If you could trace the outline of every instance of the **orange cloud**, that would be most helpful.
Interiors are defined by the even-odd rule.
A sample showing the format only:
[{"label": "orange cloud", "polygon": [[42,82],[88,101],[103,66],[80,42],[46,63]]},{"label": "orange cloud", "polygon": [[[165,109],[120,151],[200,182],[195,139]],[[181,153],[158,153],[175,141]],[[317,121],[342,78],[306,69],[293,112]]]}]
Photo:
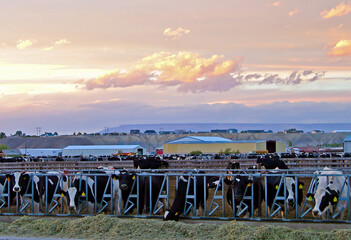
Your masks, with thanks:
[{"label": "orange cloud", "polygon": [[277,7],[280,6],[280,1],[275,1],[277,2],[273,2],[272,5],[273,7]]},{"label": "orange cloud", "polygon": [[351,40],[342,40],[340,41],[334,45],[328,53],[329,56],[351,56]]},{"label": "orange cloud", "polygon": [[288,15],[290,17],[291,17],[297,14],[298,12],[298,8],[294,9],[294,10],[289,12]]},{"label": "orange cloud", "polygon": [[118,70],[95,79],[92,79],[85,82],[85,88],[89,90],[97,88],[101,88],[105,89],[113,87],[127,87],[135,85],[154,84],[162,86],[179,86],[179,89],[185,91],[221,91],[224,85],[216,84],[222,80],[232,87],[236,85],[234,78],[230,74],[239,69],[239,64],[237,60],[225,60],[223,55],[214,55],[208,58],[201,58],[198,54],[190,52],[180,52],[176,54],[172,54],[165,52],[159,52],[146,57],[141,60],[128,71],[122,71]]},{"label": "orange cloud", "polygon": [[163,33],[163,35],[173,40],[174,40],[184,35],[189,33],[190,31],[191,30],[181,28],[180,26],[178,29],[173,30],[170,28],[165,29]]},{"label": "orange cloud", "polygon": [[343,2],[342,2],[334,8],[330,9],[331,10],[326,10],[320,13],[321,17],[324,19],[326,19],[334,17],[347,15],[350,11],[351,13],[351,4],[344,5],[346,4]]}]

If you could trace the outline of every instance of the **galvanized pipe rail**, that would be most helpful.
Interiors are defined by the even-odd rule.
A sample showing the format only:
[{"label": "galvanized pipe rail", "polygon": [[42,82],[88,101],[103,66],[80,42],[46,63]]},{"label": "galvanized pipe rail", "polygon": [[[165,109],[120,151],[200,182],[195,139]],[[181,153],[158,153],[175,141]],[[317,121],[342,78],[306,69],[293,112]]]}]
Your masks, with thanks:
[{"label": "galvanized pipe rail", "polygon": [[[306,173],[301,169],[297,169],[286,171],[271,173],[265,173],[256,170],[238,171],[232,174],[228,174],[226,169],[206,169],[205,173],[191,172],[187,169],[155,170],[154,171],[134,170],[136,176],[133,182],[131,193],[128,197],[127,203],[119,202],[122,213],[113,213],[113,209],[117,207],[112,205],[113,199],[109,202],[112,196],[106,193],[107,185],[102,199],[106,199],[104,206],[98,205],[95,200],[94,213],[86,213],[84,207],[88,203],[81,199],[82,204],[78,214],[70,214],[74,216],[78,215],[82,216],[98,214],[107,206],[111,206],[107,214],[114,216],[141,217],[161,217],[164,210],[170,207],[174,199],[173,193],[178,186],[178,181],[181,175],[188,181],[188,188],[186,192],[186,200],[187,204],[181,214],[186,218],[197,219],[220,219],[224,220],[243,219],[242,215],[248,208],[251,204],[251,217],[247,220],[299,221],[297,222],[329,222],[336,223],[340,222],[351,223],[351,196],[350,192],[351,174],[351,169],[346,170],[341,174],[314,174],[312,171],[324,169],[313,169],[310,173]],[[343,182],[341,192],[346,189],[346,197],[338,198],[337,207],[340,201],[347,202],[344,209],[346,217],[338,220],[341,211],[330,212],[328,220],[316,219],[310,214],[314,203],[306,194],[315,192],[315,179],[320,176],[337,177],[343,177]],[[0,205],[1,215],[38,215],[43,216],[47,215],[64,216],[69,216],[64,212],[63,205],[63,196],[59,195],[56,188],[54,198],[52,202],[45,201],[41,207],[41,213],[34,212],[33,205],[33,196],[26,194],[26,197],[30,200],[21,201],[17,196],[15,205],[9,206],[8,193],[3,187],[0,192]],[[230,207],[225,196],[229,186],[224,183],[224,179],[229,176],[234,177],[239,175],[246,176],[252,179],[255,177],[260,178],[263,185],[265,196],[261,205],[262,209],[261,213],[253,208],[254,191],[254,184],[251,185],[251,197],[247,187],[243,197],[249,205],[243,200],[237,206],[233,200],[233,207]],[[139,206],[139,200],[142,186],[139,182],[148,177],[149,181],[150,195],[145,197],[151,199],[153,177],[162,176],[163,178],[161,191],[159,192],[155,206],[151,205],[152,200],[148,206]],[[303,203],[300,208],[296,203],[293,212],[287,212],[287,197],[288,191],[286,182],[288,178],[292,178],[296,182],[303,181],[305,184],[303,192]],[[273,205],[268,207],[267,200],[267,178],[274,176],[280,177],[280,181]],[[201,214],[196,211],[196,188],[204,188],[205,195],[203,200],[208,199]],[[62,184],[62,176],[66,175],[71,180],[75,177],[89,176],[93,179],[102,174],[90,173],[76,173],[72,172],[62,173],[57,185]],[[217,176],[222,185],[218,185],[215,189],[209,191],[206,197],[207,179],[210,176]],[[32,172],[31,179],[33,184],[33,176],[45,176],[46,185],[48,181],[47,177],[53,173],[39,172]],[[193,193],[190,193],[189,185],[191,180],[195,181]],[[196,182],[198,178],[203,178],[204,183],[203,186],[197,186]],[[110,170],[106,175],[110,177],[113,173],[118,174],[119,170]],[[137,208],[132,214],[127,211],[133,207]],[[9,189],[11,185],[10,181],[5,180],[4,187],[7,183]],[[284,215],[282,218],[278,217],[278,213],[283,211]],[[283,195],[278,194],[281,187],[283,190]],[[82,185],[81,189],[87,189],[87,185]],[[297,186],[295,189],[295,197],[298,193]],[[53,213],[55,209],[58,210],[56,215]],[[139,209],[144,209],[140,215]],[[276,204],[281,200],[283,204]],[[96,195],[97,191],[96,186],[94,189]],[[111,183],[111,190],[114,188]],[[232,199],[236,199],[233,194]],[[47,196],[47,189],[45,193]]]},{"label": "galvanized pipe rail", "polygon": [[[87,169],[95,169],[100,166],[109,167],[113,167],[117,169],[129,168],[133,168],[133,161],[78,161],[78,159],[74,159],[71,161],[64,161],[26,162],[4,163],[0,163],[0,170],[46,170],[50,169],[61,170],[70,169],[74,170]],[[239,162],[243,169],[256,165],[256,159],[219,159],[203,160],[194,159],[190,160],[166,160],[169,164],[169,168],[192,169],[196,168],[199,169],[209,169],[214,168],[218,169],[225,168],[229,162]],[[309,169],[329,167],[334,168],[351,168],[351,158],[299,158],[297,159],[287,158],[281,160],[283,160],[289,168],[298,168]]]}]

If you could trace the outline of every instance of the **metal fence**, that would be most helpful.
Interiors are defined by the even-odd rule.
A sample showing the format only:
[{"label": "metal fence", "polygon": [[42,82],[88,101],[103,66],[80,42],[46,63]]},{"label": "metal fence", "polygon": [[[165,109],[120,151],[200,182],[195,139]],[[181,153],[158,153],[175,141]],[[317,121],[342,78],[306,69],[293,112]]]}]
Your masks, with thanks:
[{"label": "metal fence", "polygon": [[[133,161],[128,160],[126,161],[78,161],[78,158],[74,158],[69,160],[56,162],[55,161],[35,162],[0,163],[0,170],[53,170],[51,169],[59,170],[63,170],[67,169],[72,170],[91,169],[95,169],[99,166],[103,166],[107,167],[111,166],[117,169],[128,168],[133,168]],[[167,160],[170,169],[213,169],[211,168],[218,169],[225,168],[228,163],[232,161],[239,162],[243,169],[256,164],[256,159],[217,159],[205,160],[193,159],[191,160]],[[310,169],[329,167],[334,168],[351,168],[351,158],[287,158],[283,160],[289,168]]]},{"label": "metal fence", "polygon": [[[88,173],[62,172],[57,175],[59,178],[52,194],[52,200],[48,200],[48,184],[52,181],[48,178],[54,173],[44,172],[33,172],[29,173],[31,183],[22,194],[16,193],[16,196],[11,196],[10,188],[14,186],[12,181],[4,172],[0,176],[5,179],[3,184],[0,188],[0,205],[1,215],[51,215],[62,216],[93,215],[103,212],[113,216],[136,217],[162,217],[166,209],[171,207],[181,178],[186,180],[185,201],[184,207],[179,214],[181,217],[195,219],[219,219],[223,220],[244,219],[244,214],[250,210],[248,220],[255,220],[325,222],[342,222],[351,223],[350,186],[351,170],[343,170],[343,174],[316,174],[312,170],[308,172],[297,169],[272,173],[265,173],[253,170],[239,171],[229,173],[223,169],[203,169],[204,172],[192,171],[188,169],[181,169],[145,171],[131,170],[136,174],[132,182],[130,194],[121,198],[116,203],[114,198],[116,197],[113,193],[116,182],[112,179],[121,172],[117,170],[107,170],[107,174]],[[340,177],[344,180],[340,186],[340,192],[347,191],[344,195],[339,197],[333,204],[333,210],[327,214],[326,219],[312,217],[312,210],[314,206],[314,200],[310,195],[315,193],[318,186],[318,178],[322,176],[326,176],[328,183],[333,178]],[[68,213],[66,196],[62,193],[64,178],[68,178],[69,186],[74,178],[79,179],[79,191],[85,193],[78,196],[77,212]],[[232,189],[233,185],[228,185],[224,182],[227,177],[234,178],[239,176],[251,179],[258,179],[262,184],[263,188],[255,189],[255,184],[248,184],[239,203],[235,201],[236,197],[234,190],[228,195],[228,189]],[[88,189],[90,185],[86,182],[81,181],[85,177],[89,177],[96,183],[98,176],[108,176],[107,184],[103,189],[99,189],[94,185],[92,194],[95,198],[92,204],[92,212],[88,212]],[[300,189],[303,193],[301,205],[295,204],[293,208],[288,211],[287,200],[289,190],[287,186],[287,179],[292,179],[296,182],[294,192],[297,197]],[[35,183],[38,178],[42,179],[45,191],[37,210],[35,203]],[[268,196],[268,178],[274,176],[281,177],[275,186],[277,190],[275,196]],[[203,197],[204,205],[201,212],[196,211],[199,198],[198,189],[203,189]],[[212,189],[208,189],[209,177],[218,177],[218,184]],[[254,203],[261,194],[257,194],[257,190],[262,191],[263,195],[262,203],[255,210]],[[158,179],[159,191],[153,191],[155,179]],[[273,202],[270,206],[267,200],[273,197]],[[98,192],[102,193],[101,199],[97,201]],[[304,187],[297,186],[299,182],[304,183]],[[202,181],[203,185],[198,185],[196,181]],[[228,203],[228,198],[232,200],[232,205]],[[147,178],[146,184],[140,183]],[[344,213],[343,219],[339,219]]]}]

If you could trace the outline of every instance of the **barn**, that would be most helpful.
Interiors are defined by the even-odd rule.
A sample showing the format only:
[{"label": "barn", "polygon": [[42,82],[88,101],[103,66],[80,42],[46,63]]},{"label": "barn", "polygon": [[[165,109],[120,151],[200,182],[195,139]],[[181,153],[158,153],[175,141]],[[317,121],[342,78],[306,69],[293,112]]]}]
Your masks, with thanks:
[{"label": "barn", "polygon": [[278,152],[285,152],[286,148],[285,143],[273,140],[249,140],[233,141],[233,140],[220,137],[194,136],[188,136],[181,138],[170,141],[164,144],[163,149],[164,154],[187,154],[193,151],[200,151],[203,153],[211,153],[213,154],[225,151],[226,149],[230,149],[231,152],[249,153],[253,151],[267,151],[271,153]]},{"label": "barn", "polygon": [[142,155],[146,153],[146,149],[139,145],[70,145],[72,146],[68,146],[63,149],[62,156],[106,156],[115,154],[120,153],[129,154],[127,153],[132,153],[140,155]]},{"label": "barn", "polygon": [[344,152],[347,153],[351,153],[351,135],[348,135],[344,140]]},{"label": "barn", "polygon": [[27,148],[23,149],[19,149],[20,153],[23,155],[25,155],[33,157],[47,156],[56,157],[61,155],[62,153],[62,149],[50,148]]}]

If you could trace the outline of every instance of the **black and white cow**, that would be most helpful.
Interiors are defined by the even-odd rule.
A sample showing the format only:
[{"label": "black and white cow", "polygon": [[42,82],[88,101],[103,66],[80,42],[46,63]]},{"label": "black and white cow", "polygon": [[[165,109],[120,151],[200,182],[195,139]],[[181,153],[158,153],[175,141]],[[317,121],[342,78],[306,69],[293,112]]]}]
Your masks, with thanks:
[{"label": "black and white cow", "polygon": [[[184,210],[189,206],[185,203],[188,202],[193,205],[196,204],[195,212],[195,216],[198,216],[198,212],[201,205],[202,209],[206,203],[208,196],[208,189],[206,185],[206,198],[205,200],[204,180],[204,176],[195,176],[197,177],[191,176],[179,176],[178,187],[176,191],[174,200],[170,209],[167,209],[163,217],[163,220],[166,221],[170,220],[179,221],[180,215],[184,213]],[[189,190],[188,195],[194,195],[194,179],[196,179],[196,196],[195,203],[193,198],[186,199],[187,189]],[[200,174],[206,172],[199,171]],[[189,184],[189,188],[188,187]]]},{"label": "black and white cow", "polygon": [[260,179],[256,177],[251,178],[248,176],[236,175],[231,181],[227,180],[226,183],[230,183],[230,187],[228,188],[226,196],[228,204],[230,205],[232,209],[235,207],[236,214],[238,214],[238,211],[242,211],[246,204],[247,209],[240,214],[247,218],[251,216],[252,208],[252,201],[249,199],[244,199],[244,197],[252,197],[252,185],[253,187],[253,191],[254,209],[257,209],[262,202],[264,198],[264,192],[262,184]]},{"label": "black and white cow", "polygon": [[[33,205],[31,208],[33,209],[33,213],[39,213],[41,204],[42,204],[42,192],[39,186],[39,182],[40,180],[38,176],[31,172],[14,172],[11,176],[11,181],[13,181],[13,191],[19,195],[19,200],[21,204],[23,204],[25,200],[26,201],[31,205],[33,201]],[[31,195],[31,198],[25,199],[25,194],[27,194]],[[33,182],[33,187],[32,185]]]},{"label": "black and white cow", "polygon": [[[0,178],[0,197],[3,202],[1,203],[0,204],[2,207],[7,206],[8,206],[8,204],[12,205],[15,204],[15,199],[16,195],[13,190],[13,181],[11,181],[11,175],[9,174],[5,174],[7,175],[1,175]],[[5,195],[7,196],[4,196]]]},{"label": "black and white cow", "polygon": [[[33,201],[33,213],[39,213],[41,209],[40,209],[43,203],[47,203],[48,205],[52,202],[56,188],[57,188],[56,194],[58,194],[62,191],[67,192],[68,188],[68,179],[66,176],[62,176],[62,182],[59,183],[61,172],[48,172],[44,174],[40,173],[36,174],[32,172],[15,172],[9,176],[13,182],[12,187],[13,192],[18,194],[20,203],[24,205],[24,201],[28,202],[30,206]],[[23,197],[26,195],[27,198]]]},{"label": "black and white cow", "polygon": [[[303,182],[296,182],[294,177],[286,177],[284,183],[284,179],[280,176],[267,176],[267,203],[269,207],[273,208],[273,203],[276,196],[280,196],[280,197],[284,196],[284,192],[286,188],[286,201],[287,211],[293,211],[295,208],[297,203],[300,207],[303,200],[303,186],[304,186]],[[276,204],[280,204],[282,211],[281,213],[282,215],[285,208],[285,204],[284,201],[280,200],[276,200]],[[278,173],[278,171],[272,171],[271,174]],[[296,186],[297,188],[297,197],[296,194]],[[280,184],[280,190],[279,188]],[[279,189],[279,193],[278,190]]]},{"label": "black and white cow", "polygon": [[[116,214],[120,214],[120,193],[118,175],[116,174],[108,174],[104,171],[91,171],[87,172],[81,172],[76,176],[72,180],[71,186],[68,190],[66,195],[69,206],[69,210],[77,213],[81,207],[84,201],[87,205],[87,213],[93,213],[95,204],[95,200],[100,207],[103,201],[111,201],[111,197],[104,197],[104,193],[107,194],[112,195],[113,201],[113,207]],[[111,183],[112,184],[112,191],[111,188]]]},{"label": "black and white cow", "polygon": [[312,197],[314,197],[315,203],[312,213],[314,217],[322,217],[323,220],[327,219],[327,214],[328,210],[331,214],[335,209],[335,212],[339,212],[343,208],[339,216],[341,220],[344,218],[345,211],[347,207],[347,201],[343,200],[339,200],[339,198],[346,199],[349,188],[348,184],[345,184],[345,176],[327,176],[330,175],[342,175],[342,171],[335,171],[329,168],[324,168],[324,170],[318,173],[322,175],[317,178],[318,184],[315,194],[308,194]]},{"label": "black and white cow", "polygon": [[[281,160],[280,160],[278,156],[272,157],[274,158],[257,159],[257,163],[261,164],[261,169],[274,170],[269,172],[268,171],[267,182],[267,204],[272,210],[275,197],[278,196],[282,197],[286,188],[286,199],[287,211],[291,211],[295,209],[296,205],[301,206],[303,199],[303,188],[304,184],[300,181],[296,183],[295,178],[290,176],[286,177],[284,183],[284,179],[280,176],[275,176],[273,175],[269,176],[270,174],[279,173],[279,169],[285,170],[289,169],[285,163]],[[280,205],[282,210],[279,215],[282,215],[285,208],[285,203],[281,200],[277,200],[276,204]],[[278,195],[277,193],[281,182],[282,182]],[[291,172],[287,171],[285,173],[293,174]],[[296,194],[296,188],[298,188],[297,191],[297,197]]]},{"label": "black and white cow", "polygon": [[39,175],[39,181],[38,186],[40,193],[41,198],[44,204],[47,204],[48,208],[50,206],[53,200],[57,201],[59,207],[61,202],[59,198],[54,198],[55,193],[57,194],[61,194],[62,202],[63,213],[69,213],[67,206],[67,202],[66,198],[62,197],[68,192],[69,184],[69,177],[60,172],[47,172],[44,174]]}]

